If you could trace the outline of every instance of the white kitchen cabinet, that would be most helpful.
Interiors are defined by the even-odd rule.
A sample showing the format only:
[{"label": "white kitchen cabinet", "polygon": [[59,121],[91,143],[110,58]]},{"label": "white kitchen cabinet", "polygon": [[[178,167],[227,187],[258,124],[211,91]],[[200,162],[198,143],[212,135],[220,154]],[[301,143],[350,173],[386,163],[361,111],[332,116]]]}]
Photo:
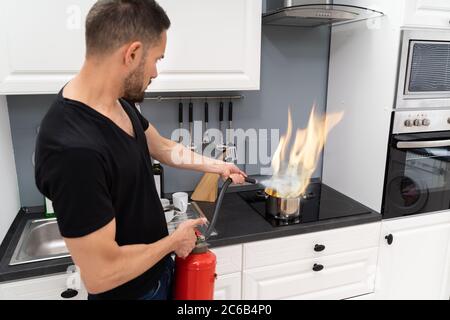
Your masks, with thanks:
[{"label": "white kitchen cabinet", "polygon": [[275,239],[244,244],[242,290],[243,299],[344,299],[374,293],[374,288],[378,254],[378,244],[381,222],[369,224]]},{"label": "white kitchen cabinet", "polygon": [[217,261],[216,271],[217,277],[215,284],[214,297],[215,300],[240,300],[241,298],[242,261],[242,245],[229,246],[221,247],[210,249],[216,255]]},{"label": "white kitchen cabinet", "polygon": [[211,249],[211,250],[216,256],[217,261],[216,272],[218,275],[222,275],[231,274],[236,272],[240,272],[242,269],[242,245],[234,245],[232,246],[219,247]]},{"label": "white kitchen cabinet", "polygon": [[[357,251],[378,246],[381,224],[380,222],[362,225],[317,232],[255,242],[244,244],[244,254],[243,269],[250,269],[293,262],[307,259],[318,258],[353,251]],[[321,250],[315,246],[322,246]]]},{"label": "white kitchen cabinet", "polygon": [[[81,281],[78,282],[78,286],[75,282],[69,281],[73,278],[74,274],[64,273],[66,274],[60,274],[24,280],[5,283],[0,283],[0,300],[86,300],[88,294]],[[60,295],[69,288],[76,288],[78,294],[74,297],[69,299],[65,299]]]},{"label": "white kitchen cabinet", "polygon": [[[161,92],[168,91],[248,90],[259,90],[260,76],[261,23],[261,0],[160,0],[161,7],[165,8],[172,22],[172,26],[169,31],[168,45],[164,61],[159,66],[160,74],[149,90]],[[33,0],[9,1],[0,1],[0,90],[0,94],[23,94],[56,93],[76,74],[82,65],[85,51],[84,29],[85,17],[96,0],[82,0],[74,2],[70,0],[42,0],[38,2]]]},{"label": "white kitchen cabinet", "polygon": [[[373,292],[375,281],[375,275],[378,252],[377,248],[364,249],[366,250],[348,252],[342,254],[313,259],[308,259],[255,269],[243,270],[243,298],[255,300],[286,299],[343,299]],[[319,271],[318,266],[323,269]]]},{"label": "white kitchen cabinet", "polygon": [[82,65],[85,51],[84,30],[84,19],[89,9],[96,0],[81,0],[76,2],[68,0],[42,0],[38,1],[28,0],[15,1],[9,0],[0,2],[0,54],[0,93],[9,94],[57,93],[65,83],[75,75]]},{"label": "white kitchen cabinet", "polygon": [[172,25],[168,32],[168,41],[165,58],[159,65],[160,74],[150,87],[150,91],[200,91],[223,90],[260,90],[261,26],[262,0],[159,0],[160,4],[164,7],[172,21]]},{"label": "white kitchen cabinet", "polygon": [[223,275],[219,275],[216,280],[215,285],[214,296],[214,300],[241,300],[241,272],[231,274]]},{"label": "white kitchen cabinet", "polygon": [[405,9],[404,26],[411,27],[427,27],[446,28],[450,28],[450,1],[446,0],[405,0]]},{"label": "white kitchen cabinet", "polygon": [[450,235],[450,211],[444,212],[383,221],[380,242],[380,251],[376,283],[376,297],[382,299],[450,299],[447,285],[450,276],[448,263],[449,257]]},{"label": "white kitchen cabinet", "polygon": [[[397,25],[402,27],[427,28],[450,28],[450,1],[446,0],[361,0],[339,0],[340,4],[354,5],[369,8],[383,12],[391,25]],[[368,22],[369,27],[372,21],[376,23],[372,26],[375,26],[379,23],[374,20]]]}]

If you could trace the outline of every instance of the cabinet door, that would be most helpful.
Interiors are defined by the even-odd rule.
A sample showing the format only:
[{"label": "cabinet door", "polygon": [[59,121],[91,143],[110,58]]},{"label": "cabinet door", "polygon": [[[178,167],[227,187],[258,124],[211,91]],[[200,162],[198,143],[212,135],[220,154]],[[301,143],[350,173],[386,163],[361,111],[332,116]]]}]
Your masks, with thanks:
[{"label": "cabinet door", "polygon": [[243,299],[257,300],[284,299],[344,299],[366,294],[372,293],[374,289],[377,258],[378,252],[377,248],[366,249],[313,259],[308,259],[276,265],[247,270],[243,271]]},{"label": "cabinet door", "polygon": [[260,82],[261,26],[262,0],[160,0],[159,2],[166,11],[171,20],[172,25],[168,32],[168,41],[165,58],[159,65],[159,76],[148,89],[153,92],[168,91],[197,91],[220,90],[258,90]]},{"label": "cabinet door", "polygon": [[[0,300],[86,300],[88,295],[86,290],[80,280],[79,285],[74,287],[68,283],[69,278],[73,277],[75,274],[61,274],[45,277],[37,278],[0,284]],[[60,295],[70,287],[76,288],[78,294],[71,298],[64,298]]]},{"label": "cabinet door", "polygon": [[383,299],[448,299],[446,284],[448,280],[448,256],[450,240],[450,211],[420,216],[384,221],[382,227],[382,232],[380,242],[380,252],[376,284],[376,293],[378,298]]},{"label": "cabinet door", "polygon": [[[244,261],[243,265],[245,269],[251,269],[307,259],[315,258],[353,251],[361,250],[378,246],[381,228],[381,222],[377,222],[368,224],[304,234],[267,240],[244,244]],[[316,246],[323,246],[320,250],[316,250]]]},{"label": "cabinet door", "polygon": [[7,94],[48,93],[56,93],[70,79],[75,75],[82,65],[85,52],[84,30],[85,16],[96,0],[81,0],[77,1],[65,0],[31,0],[9,1],[0,1],[0,53],[0,93]]},{"label": "cabinet door", "polygon": [[427,27],[450,28],[450,1],[446,0],[405,0],[405,25],[408,26]]},{"label": "cabinet door", "polygon": [[219,276],[218,277],[215,283],[214,300],[241,300],[241,272],[231,274]]},{"label": "cabinet door", "polygon": [[234,246],[229,246],[214,248],[210,250],[216,255],[217,261],[216,272],[219,276],[222,275],[230,274],[242,271],[242,245],[232,245]]},{"label": "cabinet door", "polygon": [[[167,12],[172,22],[172,26],[168,33],[168,45],[165,58],[160,65],[160,76],[153,83],[149,90],[161,92],[166,91],[248,90],[259,89],[260,77],[261,21],[261,0],[159,0],[160,4]],[[28,0],[14,1],[0,1],[0,90],[0,94],[22,94],[55,93],[78,72],[82,65],[85,53],[84,25],[86,15],[96,0],[82,0],[78,1],[64,0]]]}]

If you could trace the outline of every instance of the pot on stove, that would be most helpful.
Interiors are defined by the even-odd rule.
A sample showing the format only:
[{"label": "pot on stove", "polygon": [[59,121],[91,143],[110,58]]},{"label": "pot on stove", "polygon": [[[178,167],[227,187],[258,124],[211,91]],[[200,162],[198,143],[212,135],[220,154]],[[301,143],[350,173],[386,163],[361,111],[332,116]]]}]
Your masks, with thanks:
[{"label": "pot on stove", "polygon": [[300,210],[301,206],[300,197],[292,198],[283,198],[267,195],[266,200],[266,213],[273,216],[278,219],[285,220],[291,220],[296,218],[300,216]]},{"label": "pot on stove", "polygon": [[272,216],[277,219],[284,220],[292,220],[297,218],[300,216],[301,202],[301,197],[286,198],[277,196],[276,192],[271,191],[269,188],[259,194],[265,198],[265,206],[266,214]]}]

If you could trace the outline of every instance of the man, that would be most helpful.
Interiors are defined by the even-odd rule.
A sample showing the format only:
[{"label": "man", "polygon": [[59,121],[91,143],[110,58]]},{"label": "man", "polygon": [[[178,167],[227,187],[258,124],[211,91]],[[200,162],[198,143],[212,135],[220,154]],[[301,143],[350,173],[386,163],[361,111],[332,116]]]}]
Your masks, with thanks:
[{"label": "man", "polygon": [[196,241],[195,227],[206,222],[200,219],[182,223],[169,237],[162,207],[156,191],[152,172],[151,157],[165,164],[187,169],[220,174],[224,178],[231,177],[235,183],[243,183],[245,174],[234,165],[203,157],[159,135],[157,131],[135,108],[134,103],[143,101],[145,89],[157,75],[156,64],[164,55],[170,21],[163,9],[154,0],[102,0],[97,2],[89,12],[86,23],[86,59],[80,73],[61,90],[42,123],[36,147],[36,182],[39,190],[53,202],[60,230],[74,261],[79,268],[90,299],[168,299],[173,269],[172,251],[180,257],[186,257],[193,249]]}]

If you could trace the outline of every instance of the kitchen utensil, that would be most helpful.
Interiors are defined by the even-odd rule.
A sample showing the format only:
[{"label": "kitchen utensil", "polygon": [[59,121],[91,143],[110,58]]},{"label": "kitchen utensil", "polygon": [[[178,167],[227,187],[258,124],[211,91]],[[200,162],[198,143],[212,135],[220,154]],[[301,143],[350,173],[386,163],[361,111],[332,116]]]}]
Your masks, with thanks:
[{"label": "kitchen utensil", "polygon": [[188,203],[188,194],[184,192],[173,193],[172,198],[174,207],[181,213],[185,213],[187,211]]},{"label": "kitchen utensil", "polygon": [[[229,125],[228,129],[230,130],[232,129],[233,113],[233,102],[230,101],[229,104],[229,111],[228,115]],[[227,145],[228,144],[233,144],[231,140],[231,133],[229,130],[228,135]]]},{"label": "kitchen utensil", "polygon": [[226,152],[225,161],[228,162],[234,162],[237,160],[236,151],[236,147],[234,143],[234,141],[232,141],[232,131],[233,111],[233,102],[230,101],[229,106],[229,111],[228,115],[229,125],[227,135]]},{"label": "kitchen utensil", "polygon": [[[196,187],[191,197],[195,201],[215,202],[217,198],[218,186],[218,182],[220,178],[219,174],[206,173],[202,178]],[[226,145],[222,143],[215,148],[218,150],[218,156],[215,158],[224,160],[224,158],[233,159],[237,159],[233,155],[233,151],[229,151],[230,149]],[[223,133],[224,109],[224,105],[221,101],[219,107],[219,113],[220,129]],[[233,112],[231,103],[231,122],[232,120],[232,114]],[[234,147],[234,151],[236,150]]]},{"label": "kitchen utensil", "polygon": [[193,104],[191,101],[189,104],[189,132],[190,138],[189,147],[191,150],[195,150],[196,148],[196,147],[193,141]]},{"label": "kitchen utensil", "polygon": [[[223,160],[228,162],[232,162],[232,160],[236,158],[233,156],[235,153],[235,148],[233,152],[232,148],[227,145],[228,141],[226,128],[224,130],[224,103],[221,101],[219,105],[219,116],[220,130],[222,134],[222,139],[221,144],[220,144],[215,148],[217,149],[219,153],[223,153],[224,155]],[[232,118],[232,114],[231,112],[231,116]],[[232,113],[232,108],[231,111]]]},{"label": "kitchen utensil", "polygon": [[223,152],[225,152],[226,148],[225,142],[224,141],[224,137],[225,135],[223,134],[224,130],[223,131],[224,112],[224,103],[221,101],[219,104],[219,130],[221,131],[222,135],[222,137],[219,145],[216,147],[218,151]]},{"label": "kitchen utensil", "polygon": [[206,145],[210,143],[211,143],[211,139],[209,136],[208,130],[209,120],[209,106],[208,102],[205,102],[204,117],[205,115],[205,131],[204,135],[203,144]]},{"label": "kitchen utensil", "polygon": [[179,111],[178,115],[179,121],[179,127],[180,131],[179,134],[179,138],[178,142],[181,143],[182,141],[182,136],[181,131],[183,128],[183,104],[181,101],[179,104]]}]

